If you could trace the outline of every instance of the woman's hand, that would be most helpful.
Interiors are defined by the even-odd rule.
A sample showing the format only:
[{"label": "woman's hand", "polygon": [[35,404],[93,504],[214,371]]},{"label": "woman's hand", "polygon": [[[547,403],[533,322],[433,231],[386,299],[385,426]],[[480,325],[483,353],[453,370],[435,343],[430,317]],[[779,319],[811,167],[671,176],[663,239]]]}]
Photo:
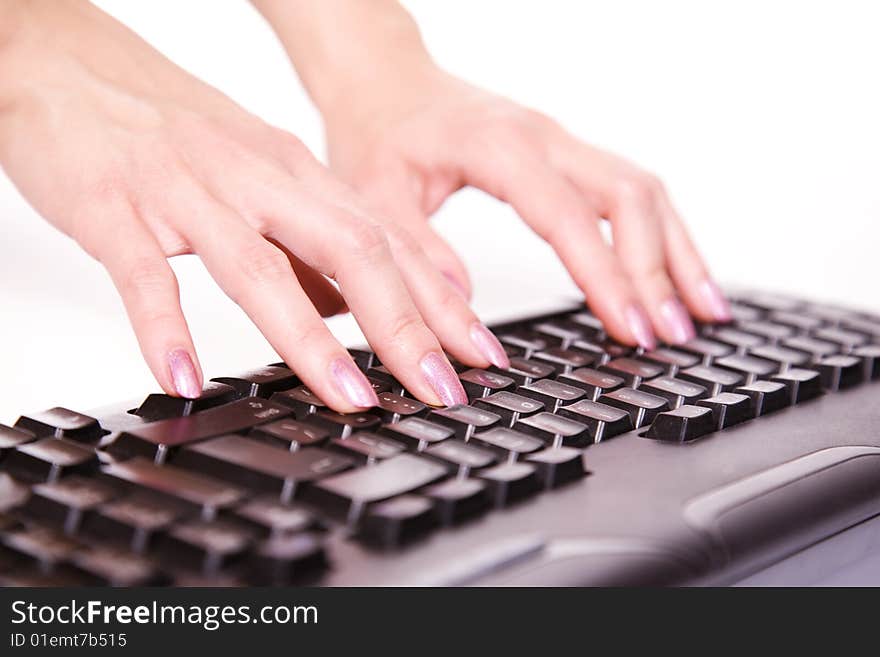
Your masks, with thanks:
[{"label": "woman's hand", "polygon": [[467,402],[464,392],[442,349],[471,366],[505,365],[508,361],[499,343],[476,318],[464,300],[404,230],[369,213],[353,191],[328,173],[293,135],[272,128],[172,64],[127,29],[85,1],[28,0],[4,5],[5,36],[0,46],[0,159],[14,183],[42,215],[78,242],[107,268],[123,299],[148,364],[166,393],[197,397],[203,384],[195,350],[180,307],[177,283],[166,258],[196,252],[217,282],[248,314],[303,381],[332,408],[345,412],[376,404],[376,394],[343,347],[332,336],[320,317],[351,308],[375,352],[406,388],[426,402],[437,405]]}]

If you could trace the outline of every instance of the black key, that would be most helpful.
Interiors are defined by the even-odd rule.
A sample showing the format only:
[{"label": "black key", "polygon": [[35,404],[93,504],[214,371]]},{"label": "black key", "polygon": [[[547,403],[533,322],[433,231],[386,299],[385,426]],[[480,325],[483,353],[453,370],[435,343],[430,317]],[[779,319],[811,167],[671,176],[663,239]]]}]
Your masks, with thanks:
[{"label": "black key", "polygon": [[285,417],[291,412],[288,407],[256,397],[250,397],[185,417],[167,419],[141,425],[121,433],[105,450],[120,458],[137,455],[153,459],[158,464],[165,462],[169,455],[183,446],[224,434],[238,432]]},{"label": "black key", "polygon": [[188,505],[175,502],[164,496],[157,496],[142,491],[102,505],[84,519],[82,529],[84,533],[119,544],[136,553],[143,553],[147,551],[157,535],[189,512]]},{"label": "black key", "polygon": [[352,466],[353,460],[337,453],[318,448],[305,448],[292,452],[239,436],[229,435],[188,446],[180,451],[174,462],[177,467],[195,471],[251,489],[279,494],[284,502],[290,501],[302,484],[337,473]]},{"label": "black key", "polygon": [[735,393],[749,396],[752,415],[756,417],[782,409],[790,405],[790,394],[785,386],[781,383],[769,381],[757,381],[749,385],[737,387]]},{"label": "black key", "polygon": [[602,322],[596,316],[591,313],[586,311],[582,311],[568,317],[568,321],[577,326],[588,333],[590,338],[601,341],[607,337]]},{"label": "black key", "polygon": [[553,446],[584,446],[593,441],[589,429],[586,424],[569,418],[556,415],[547,412],[543,412],[532,416],[521,419],[512,426],[516,430],[534,436]]},{"label": "black key", "polygon": [[691,405],[685,405],[673,410],[664,412],[657,415],[645,435],[648,438],[670,442],[687,442],[696,439],[714,431],[716,426],[711,408]]},{"label": "black key", "polygon": [[180,397],[175,397],[162,393],[150,394],[133,413],[148,422],[188,415],[231,402],[240,397],[239,393],[231,386],[216,382],[209,382],[204,388],[200,396],[195,399],[188,399]]},{"label": "black key", "polygon": [[769,319],[776,323],[790,326],[802,332],[806,332],[821,327],[823,323],[822,319],[805,314],[785,311],[775,311],[769,314]]},{"label": "black key", "polygon": [[779,369],[779,364],[772,361],[766,360],[752,356],[736,354],[720,358],[715,361],[715,365],[741,374],[745,380],[746,384],[751,383],[759,377],[766,377],[771,374],[776,373]]},{"label": "black key", "polygon": [[435,513],[432,500],[418,495],[403,495],[370,506],[360,523],[358,538],[368,543],[385,548],[392,548],[417,538],[436,526],[438,520]]},{"label": "black key", "polygon": [[642,384],[639,389],[644,391],[667,399],[671,408],[675,409],[682,405],[693,404],[698,400],[708,395],[705,386],[667,376],[662,376]]},{"label": "black key", "polygon": [[698,357],[703,365],[711,365],[714,359],[729,355],[734,352],[734,348],[729,345],[713,340],[704,338],[696,337],[683,344],[676,346],[677,349],[690,353]]},{"label": "black key", "polygon": [[502,419],[497,414],[467,405],[458,405],[432,411],[428,417],[430,421],[447,426],[453,429],[457,437],[466,440],[477,430],[484,430],[499,423]]},{"label": "black key", "polygon": [[274,497],[259,497],[248,501],[232,510],[232,514],[236,521],[247,525],[262,536],[276,536],[314,529],[320,526],[318,521],[314,514],[301,506],[284,504]]},{"label": "black key", "polygon": [[206,575],[212,575],[243,557],[250,547],[255,538],[254,533],[244,526],[232,522],[214,520],[210,522],[200,521],[183,523],[170,528],[167,534],[163,535],[158,543],[159,554],[173,564],[199,570]]},{"label": "black key", "polygon": [[471,399],[484,397],[498,391],[512,388],[516,384],[512,378],[493,372],[477,369],[470,369],[459,374],[459,378],[469,398]]},{"label": "black key", "polygon": [[853,355],[862,359],[864,370],[864,378],[866,381],[880,379],[880,345],[866,345],[853,350]]},{"label": "black key", "polygon": [[[309,488],[315,502],[331,511],[340,511],[346,514],[348,522],[352,524],[358,521],[367,505],[411,492],[445,477],[448,472],[446,467],[433,461],[410,454],[401,454],[369,467],[356,469],[319,480]],[[440,448],[449,443],[440,443],[430,449]]]},{"label": "black key", "polygon": [[400,395],[404,394],[404,390],[403,386],[390,371],[384,365],[374,365],[368,369],[366,373],[368,378],[383,382],[389,387],[388,391]]},{"label": "black key", "polygon": [[32,494],[22,509],[23,514],[29,519],[47,522],[58,526],[67,534],[73,534],[77,532],[86,514],[99,505],[110,500],[116,492],[106,483],[73,475],[52,483],[37,484],[32,489]]},{"label": "black key", "polygon": [[475,475],[487,484],[488,493],[496,507],[506,506],[524,498],[539,490],[539,483],[534,465],[523,462],[509,462],[479,471]]},{"label": "black key", "polygon": [[502,345],[512,347],[521,354],[524,358],[528,358],[535,352],[540,351],[548,347],[548,343],[546,339],[541,337],[520,332],[518,333],[504,333],[497,336]]},{"label": "black key", "polygon": [[515,460],[522,455],[531,453],[544,448],[544,443],[535,437],[507,428],[496,428],[476,434],[471,438],[470,443],[495,451],[503,460]]},{"label": "black key", "polygon": [[627,411],[622,409],[589,400],[582,400],[570,405],[559,408],[558,415],[574,420],[587,426],[593,442],[600,442],[633,429],[632,419]]},{"label": "black key", "polygon": [[557,377],[557,380],[568,385],[579,388],[584,391],[586,397],[592,400],[598,399],[601,394],[617,388],[623,385],[625,381],[621,377],[589,368],[580,368],[567,374],[562,374]]},{"label": "black key", "polygon": [[543,379],[517,388],[517,394],[542,402],[549,412],[554,412],[564,403],[569,403],[584,397],[585,393],[582,389],[559,381],[548,379]]},{"label": "black key", "polygon": [[495,454],[491,451],[454,439],[432,445],[425,450],[425,454],[443,462],[453,469],[458,469],[459,473],[463,475],[473,469],[488,467],[497,461]]},{"label": "black key", "polygon": [[758,321],[740,322],[739,327],[742,331],[749,332],[767,339],[770,342],[774,344],[779,341],[792,336],[795,334],[795,329],[787,325],[775,323],[763,320]]},{"label": "black key", "polygon": [[866,344],[869,340],[865,334],[846,329],[836,328],[825,328],[814,331],[813,335],[818,339],[836,344],[846,350],[850,350],[861,345]]},{"label": "black key", "polygon": [[474,401],[473,406],[493,413],[501,417],[503,423],[511,427],[520,417],[527,417],[544,410],[544,403],[535,399],[511,392],[502,391]]},{"label": "black key", "polygon": [[425,449],[428,445],[446,440],[455,434],[454,429],[419,418],[410,417],[395,423],[383,425],[378,431],[421,451]]},{"label": "black key", "polygon": [[434,511],[441,523],[447,525],[456,523],[480,513],[486,509],[490,503],[485,482],[477,479],[455,477],[430,486],[420,492],[434,502]]},{"label": "black key", "polygon": [[854,317],[854,313],[850,310],[832,306],[811,304],[806,310],[806,313],[812,316],[818,317],[832,326],[838,326],[842,323]]},{"label": "black key", "polygon": [[797,366],[806,365],[810,359],[809,354],[801,351],[783,346],[775,345],[765,345],[752,350],[750,355],[776,363],[778,368],[782,371],[793,366]]},{"label": "black key", "polygon": [[396,422],[404,418],[412,416],[418,416],[427,412],[428,407],[420,401],[410,398],[405,397],[389,392],[382,392],[377,394],[379,401],[379,405],[371,409],[371,413],[379,416],[383,422],[389,423]]},{"label": "black key", "polygon": [[526,385],[536,380],[546,378],[551,376],[556,372],[556,368],[549,364],[517,357],[512,357],[510,360],[510,368],[503,368],[491,367],[490,370],[496,372],[512,379],[519,385]]},{"label": "black key", "polygon": [[534,325],[533,330],[548,342],[548,346],[566,349],[576,340],[581,339],[585,336],[583,331],[573,326],[566,326],[550,322],[542,322]]},{"label": "black key", "polygon": [[101,438],[104,432],[95,418],[64,408],[56,407],[43,412],[20,417],[15,424],[15,428],[29,432],[38,437],[45,437],[50,436],[61,437],[80,442],[94,442]]},{"label": "black key", "polygon": [[319,411],[309,418],[309,422],[327,429],[331,436],[344,438],[350,435],[355,431],[370,430],[377,428],[380,424],[379,418],[369,413],[351,413],[343,414],[328,410]]},{"label": "black key", "polygon": [[90,578],[99,586],[127,587],[142,586],[165,586],[169,581],[154,561],[128,552],[110,547],[92,545],[71,555],[70,562],[73,567]]},{"label": "black key", "polygon": [[348,349],[348,351],[358,368],[365,372],[372,366],[381,364],[375,354],[371,351],[359,349]]},{"label": "black key", "polygon": [[391,385],[383,381],[367,376],[367,380],[370,384],[374,391],[377,395],[384,392],[391,392]]},{"label": "black key", "polygon": [[820,374],[822,385],[825,389],[835,392],[860,384],[865,380],[865,372],[864,361],[860,358],[855,356],[835,355],[818,360],[816,364]]},{"label": "black key", "polygon": [[556,367],[559,372],[568,373],[572,371],[572,369],[586,367],[592,365],[598,359],[596,355],[576,350],[559,348],[557,347],[534,353],[532,359],[539,361],[546,362]]},{"label": "black key", "polygon": [[801,301],[785,296],[777,294],[761,292],[747,294],[749,295],[741,299],[742,303],[767,311],[781,311],[792,312],[800,309],[805,305]]},{"label": "black key", "polygon": [[268,443],[286,447],[291,451],[295,451],[301,447],[318,446],[324,443],[329,436],[329,431],[305,422],[289,419],[283,419],[257,426],[250,431],[250,436]]},{"label": "black key", "polygon": [[845,329],[850,330],[872,336],[875,338],[880,338],[880,318],[876,318],[870,319],[858,317],[853,317],[841,321],[841,327]]},{"label": "black key", "polygon": [[389,458],[405,451],[405,445],[389,438],[366,432],[358,432],[346,438],[333,439],[331,445],[338,451],[364,464],[372,464],[376,461]]},{"label": "black key", "polygon": [[268,366],[249,371],[237,376],[229,377],[215,377],[212,381],[225,384],[234,388],[241,397],[258,397],[269,398],[273,393],[290,389],[300,384],[299,380],[293,372],[285,367],[276,367]]},{"label": "black key", "polygon": [[315,532],[304,532],[295,534],[276,536],[257,544],[248,558],[245,567],[248,579],[252,584],[264,586],[284,586],[297,583],[305,583],[325,569],[328,564],[323,537]]},{"label": "black key", "polygon": [[782,373],[772,376],[771,380],[785,385],[790,394],[790,404],[796,404],[817,397],[823,393],[821,379],[819,373],[813,370],[800,369],[794,368]]},{"label": "black key", "polygon": [[712,339],[729,345],[735,348],[738,353],[742,353],[766,343],[766,339],[761,336],[745,332],[727,326],[724,326],[713,329],[711,333]]},{"label": "black key", "polygon": [[26,561],[36,563],[44,574],[49,573],[63,562],[68,560],[81,546],[79,542],[56,529],[42,526],[31,526],[0,535],[0,544],[4,545],[7,549]]},{"label": "black key", "polygon": [[29,432],[23,430],[17,429],[0,424],[0,460],[8,452],[18,446],[35,440],[34,435]]},{"label": "black key", "polygon": [[[127,461],[107,464],[101,467],[101,476],[117,486],[168,498],[172,504],[183,505],[192,511],[200,513],[203,519],[209,520],[214,518],[219,510],[236,505],[244,496],[244,491],[225,482],[199,474],[193,473],[171,466],[159,466],[139,456]],[[289,452],[278,451],[284,454]]]},{"label": "black key", "polygon": [[305,386],[298,386],[293,389],[276,393],[269,400],[292,409],[296,418],[301,420],[304,419],[320,410],[327,408],[323,401],[318,398],[310,389]]},{"label": "black key", "polygon": [[731,302],[730,305],[731,315],[735,321],[750,321],[759,319],[764,316],[765,312],[749,306],[743,305],[739,303]]},{"label": "black key", "polygon": [[608,405],[616,407],[626,411],[630,415],[634,428],[638,429],[651,423],[657,414],[669,410],[669,403],[665,398],[642,391],[626,388],[622,388],[611,392],[600,397],[599,402]]},{"label": "black key", "polygon": [[840,347],[834,343],[805,336],[796,336],[781,342],[785,347],[807,353],[811,358],[816,359],[836,354],[840,351]]},{"label": "black key", "polygon": [[536,475],[543,486],[548,489],[557,487],[581,478],[586,474],[583,464],[583,457],[581,451],[573,448],[565,447],[551,447],[529,455],[525,461],[535,467]]},{"label": "black key", "polygon": [[3,461],[3,469],[8,473],[27,481],[37,481],[52,482],[68,474],[85,474],[95,471],[99,464],[98,456],[94,450],[72,441],[62,438],[44,438],[33,442],[22,444],[9,452]]},{"label": "black key", "polygon": [[664,368],[666,374],[673,376],[681,369],[696,365],[701,362],[701,357],[697,356],[693,354],[666,347],[661,347],[652,351],[644,353],[640,359],[659,365]]},{"label": "black key", "polygon": [[725,392],[715,396],[697,401],[696,405],[712,409],[716,430],[720,430],[753,418],[752,401],[747,395],[736,393]]},{"label": "black key", "polygon": [[744,376],[732,371],[705,365],[699,365],[679,371],[678,378],[695,383],[705,387],[711,396],[724,392],[732,391],[736,387],[743,384],[744,380]]}]

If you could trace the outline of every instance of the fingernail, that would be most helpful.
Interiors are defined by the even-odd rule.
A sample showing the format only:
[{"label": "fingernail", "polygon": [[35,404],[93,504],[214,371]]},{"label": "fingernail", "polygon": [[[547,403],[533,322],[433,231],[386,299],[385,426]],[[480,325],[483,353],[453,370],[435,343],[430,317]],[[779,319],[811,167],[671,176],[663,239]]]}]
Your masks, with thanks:
[{"label": "fingernail", "polygon": [[707,279],[701,282],[700,291],[707,303],[715,319],[722,322],[726,322],[732,320],[731,310],[729,304],[720,289],[714,281]]},{"label": "fingernail", "polygon": [[691,319],[684,307],[677,299],[672,298],[665,301],[660,307],[660,311],[672,336],[675,343],[684,343],[691,339],[695,336],[695,329]]},{"label": "fingernail", "polygon": [[176,349],[169,354],[168,359],[174,387],[178,394],[182,397],[192,399],[199,398],[201,391],[197,374],[192,360],[187,351],[183,349]]},{"label": "fingernail", "polygon": [[656,341],[648,319],[646,313],[637,305],[631,305],[626,309],[625,314],[627,324],[630,330],[640,347],[649,350],[653,350],[656,346]]},{"label": "fingernail", "polygon": [[458,404],[467,404],[467,397],[461,384],[454,370],[445,358],[438,353],[432,352],[423,358],[420,363],[421,369],[427,381],[444,405],[451,406]]},{"label": "fingernail", "polygon": [[449,273],[444,271],[443,275],[450,283],[465,299],[469,298],[468,292],[464,286],[456,277]]},{"label": "fingernail", "polygon": [[378,405],[379,401],[374,390],[363,374],[357,368],[354,364],[343,358],[338,358],[331,363],[331,373],[340,391],[353,405],[363,408],[368,408]]},{"label": "fingernail", "polygon": [[471,325],[470,334],[471,340],[487,360],[495,366],[501,368],[507,368],[511,365],[509,359],[502,345],[490,330],[486,326],[479,322],[475,322]]}]

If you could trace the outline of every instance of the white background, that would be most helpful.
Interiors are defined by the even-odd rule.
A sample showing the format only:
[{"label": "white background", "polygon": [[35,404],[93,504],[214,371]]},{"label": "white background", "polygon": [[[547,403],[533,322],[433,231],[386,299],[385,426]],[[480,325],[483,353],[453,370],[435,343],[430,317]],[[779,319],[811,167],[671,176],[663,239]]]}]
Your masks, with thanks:
[{"label": "white background", "polygon": [[[554,115],[585,139],[632,158],[663,177],[720,281],[764,287],[880,309],[877,290],[880,202],[880,133],[878,11],[874,2],[751,2],[549,1],[421,1],[409,3],[436,58],[455,73]],[[101,268],[35,215],[4,178],[0,181],[0,421],[12,422],[19,413],[60,404],[82,410],[142,395],[155,388],[113,289]],[[318,152],[322,151],[321,126],[268,27],[244,0],[100,2],[179,64],[210,82],[259,115],[296,133]],[[469,264],[476,287],[475,307],[486,318],[544,307],[575,290],[550,252],[502,205],[476,192],[463,192],[445,206],[435,220]],[[221,295],[193,257],[175,260],[187,313],[208,378],[269,362],[275,355],[239,310]],[[350,321],[332,325],[342,339],[357,340]]]}]

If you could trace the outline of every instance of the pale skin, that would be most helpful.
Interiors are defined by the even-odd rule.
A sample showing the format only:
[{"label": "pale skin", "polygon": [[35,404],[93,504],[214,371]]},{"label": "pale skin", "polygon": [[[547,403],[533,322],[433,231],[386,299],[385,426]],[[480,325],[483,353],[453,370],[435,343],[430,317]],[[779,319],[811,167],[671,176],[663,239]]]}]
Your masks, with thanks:
[{"label": "pale skin", "polygon": [[[658,337],[673,344],[693,337],[690,314],[704,321],[726,321],[730,313],[660,182],[630,163],[581,142],[550,119],[450,76],[431,60],[409,15],[392,0],[254,0],[283,43],[325,122],[330,167],[323,166],[295,136],[270,126],[167,60],[131,31],[84,0],[6,0],[0,10],[0,165],[35,209],[105,266],[121,295],[149,367],[167,394],[196,397],[203,384],[198,358],[180,307],[177,283],[166,259],[183,253],[197,253],[221,288],[245,310],[283,359],[329,407],[347,413],[375,404],[375,393],[321,318],[350,309],[385,366],[416,396],[433,406],[467,401],[444,352],[472,367],[506,366],[507,355],[469,307],[470,280],[463,263],[427,222],[448,196],[469,184],[509,202],[525,221],[553,247],[613,337],[626,344],[652,348]],[[611,222],[614,246],[602,240],[599,221]]]}]

